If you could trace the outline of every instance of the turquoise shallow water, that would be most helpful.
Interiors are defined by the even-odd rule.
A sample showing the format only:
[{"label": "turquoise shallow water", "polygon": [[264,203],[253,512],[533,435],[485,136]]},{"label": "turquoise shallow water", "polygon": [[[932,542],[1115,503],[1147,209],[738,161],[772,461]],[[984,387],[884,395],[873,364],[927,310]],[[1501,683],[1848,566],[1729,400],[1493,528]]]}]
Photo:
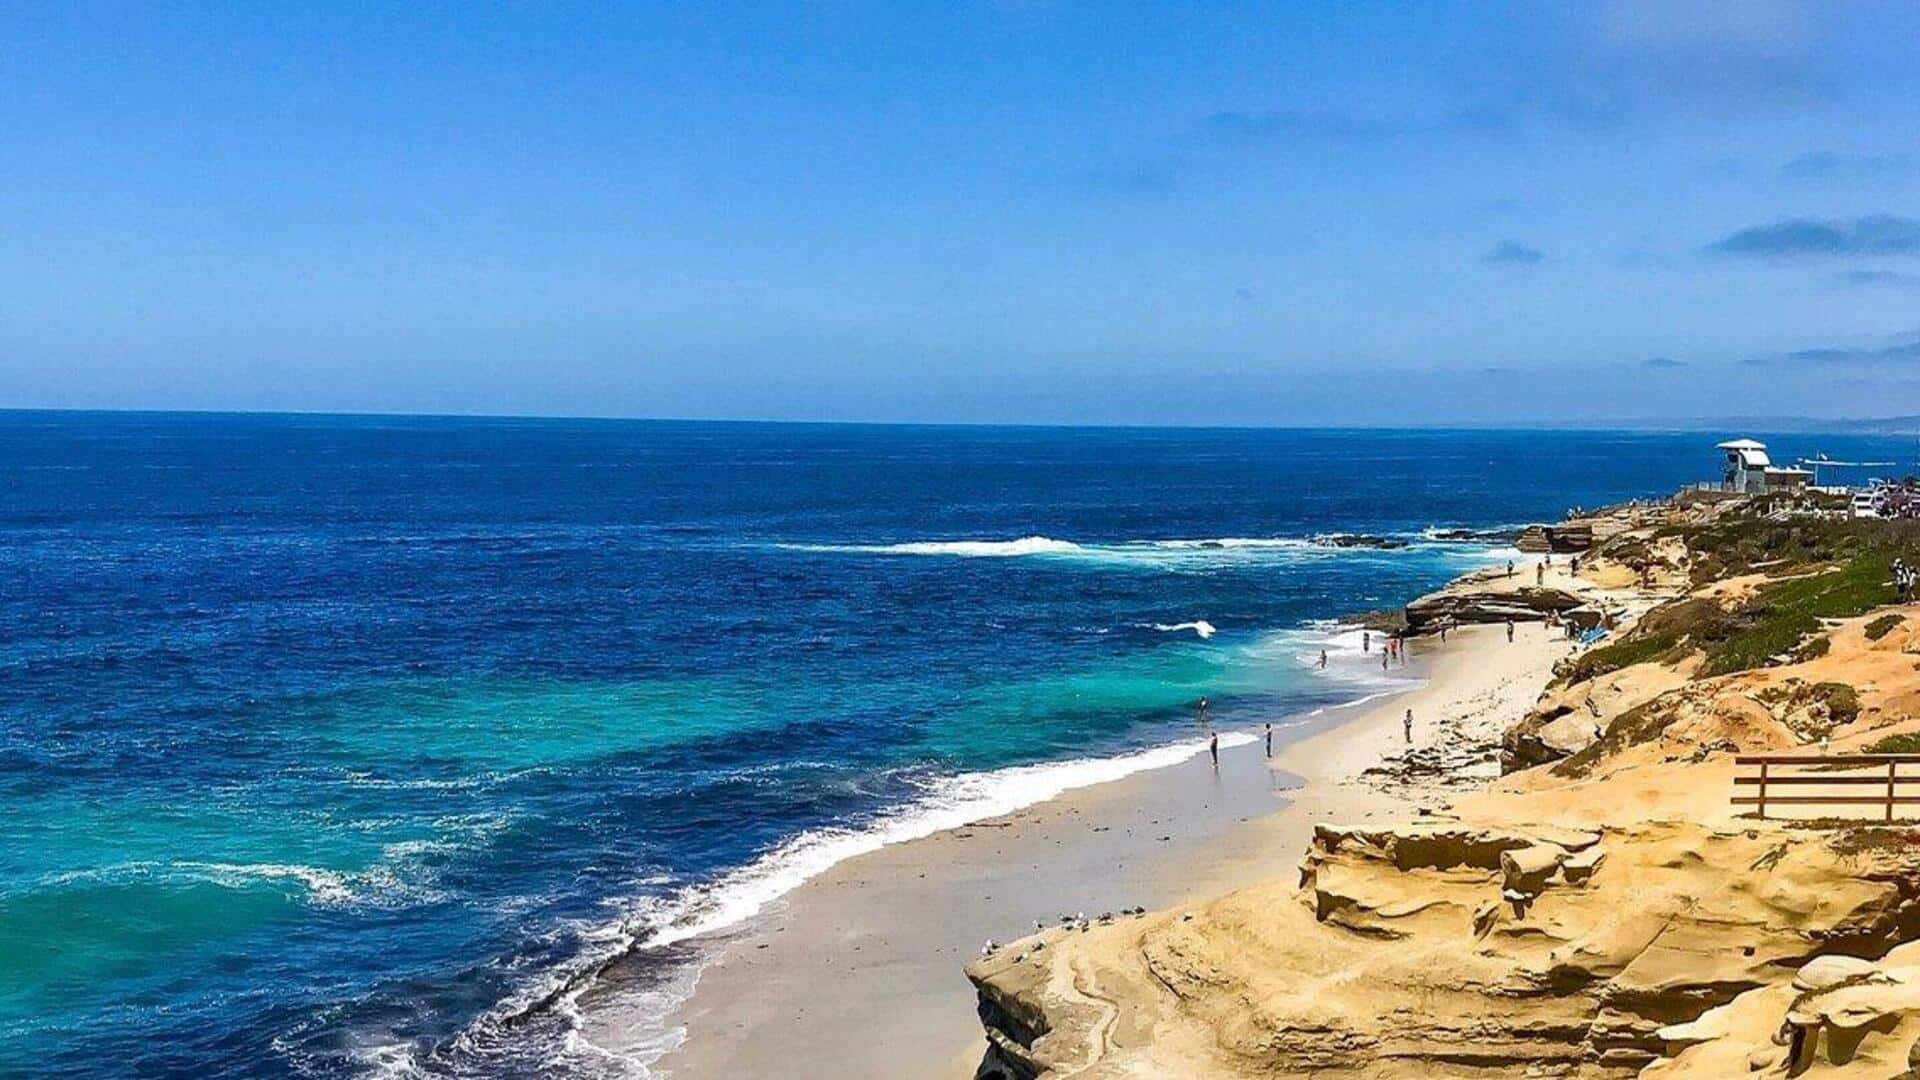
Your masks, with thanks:
[{"label": "turquoise shallow water", "polygon": [[[580,1047],[566,1007],[601,958],[635,948],[669,970],[684,959],[664,942],[736,917],[844,853],[1096,777],[1108,762],[1198,737],[1192,703],[1207,695],[1221,726],[1248,725],[1370,693],[1379,673],[1340,652],[1325,675],[1307,665],[1335,615],[1399,602],[1497,554],[1488,544],[1431,540],[1432,526],[1493,526],[1672,487],[1714,469],[1709,440],[1697,436],[1499,432],[1121,431],[0,413],[0,600],[9,629],[0,651],[0,1074],[188,1076],[637,1072]],[[1326,543],[1331,532],[1373,533],[1405,544],[1390,551]],[[1827,439],[1836,457],[1872,451]]]}]

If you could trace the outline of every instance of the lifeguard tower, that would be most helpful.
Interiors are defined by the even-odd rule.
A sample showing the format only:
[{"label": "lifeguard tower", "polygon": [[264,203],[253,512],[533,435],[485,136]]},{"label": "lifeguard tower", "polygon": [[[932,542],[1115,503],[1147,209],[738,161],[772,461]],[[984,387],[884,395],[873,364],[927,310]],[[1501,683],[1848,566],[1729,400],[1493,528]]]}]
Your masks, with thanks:
[{"label": "lifeguard tower", "polygon": [[1773,466],[1764,444],[1750,439],[1737,439],[1716,444],[1725,454],[1723,477],[1725,490],[1746,494],[1765,494],[1770,492],[1803,491],[1814,476],[1811,471],[1799,468]]}]

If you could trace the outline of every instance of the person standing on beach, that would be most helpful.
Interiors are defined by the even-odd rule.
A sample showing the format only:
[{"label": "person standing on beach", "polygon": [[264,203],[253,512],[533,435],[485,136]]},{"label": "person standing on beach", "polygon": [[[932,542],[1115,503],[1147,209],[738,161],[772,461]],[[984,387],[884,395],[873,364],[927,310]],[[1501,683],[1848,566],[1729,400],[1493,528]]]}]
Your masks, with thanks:
[{"label": "person standing on beach", "polygon": [[1403,723],[1405,741],[1410,745],[1411,743],[1411,734],[1413,723],[1413,713],[1410,707],[1405,712]]},{"label": "person standing on beach", "polygon": [[1323,648],[1319,654],[1318,666],[1322,670],[1326,669],[1328,661],[1327,651]]},{"label": "person standing on beach", "polygon": [[1382,667],[1383,671],[1387,670],[1389,662],[1389,656],[1384,648],[1381,657]]},{"label": "person standing on beach", "polygon": [[1363,653],[1370,652],[1370,646],[1371,638],[1370,631],[1363,631]]},{"label": "person standing on beach", "polygon": [[1272,756],[1272,736],[1273,734],[1271,722],[1265,723],[1265,756],[1270,759]]},{"label": "person standing on beach", "polygon": [[1515,568],[1513,560],[1507,560],[1506,569],[1506,576],[1511,579],[1514,576]]},{"label": "person standing on beach", "polygon": [[1536,564],[1536,585],[1543,584],[1544,577],[1545,563]]},{"label": "person standing on beach", "polygon": [[1505,625],[1506,631],[1506,636],[1508,643],[1512,643],[1514,639],[1515,627],[1513,619],[1508,618]]},{"label": "person standing on beach", "polygon": [[1215,732],[1210,738],[1209,749],[1213,767],[1217,770],[1219,764],[1218,743],[1218,736]]}]

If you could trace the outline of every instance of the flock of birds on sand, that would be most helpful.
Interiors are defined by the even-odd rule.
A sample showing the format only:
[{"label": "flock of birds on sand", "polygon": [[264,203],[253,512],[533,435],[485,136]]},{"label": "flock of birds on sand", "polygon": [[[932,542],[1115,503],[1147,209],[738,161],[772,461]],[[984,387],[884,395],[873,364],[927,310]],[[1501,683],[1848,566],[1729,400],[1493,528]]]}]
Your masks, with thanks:
[{"label": "flock of birds on sand", "polygon": [[[1063,914],[1059,916],[1059,924],[1069,930],[1086,931],[1095,923],[1103,925],[1110,923],[1120,915],[1143,916],[1146,912],[1144,906],[1122,909],[1118,914],[1111,911],[1103,912],[1093,920],[1089,920],[1085,913],[1081,912],[1071,915]],[[990,937],[985,942],[980,951],[981,956],[991,956],[1000,946]],[[1033,923],[1034,932],[1038,934],[1046,930],[1046,925],[1040,920],[1036,919]],[[1044,941],[1035,945],[1036,949],[1044,946]]]}]

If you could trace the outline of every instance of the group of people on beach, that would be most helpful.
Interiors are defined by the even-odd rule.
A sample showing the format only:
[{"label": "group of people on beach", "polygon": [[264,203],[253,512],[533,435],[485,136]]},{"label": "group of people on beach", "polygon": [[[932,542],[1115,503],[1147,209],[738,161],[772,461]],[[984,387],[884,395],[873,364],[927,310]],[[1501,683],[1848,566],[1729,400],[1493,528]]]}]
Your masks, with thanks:
[{"label": "group of people on beach", "polygon": [[[1204,695],[1195,704],[1196,722],[1209,729],[1208,754],[1213,767],[1217,769],[1219,765],[1219,734],[1212,729],[1211,703]],[[1393,662],[1406,663],[1406,640],[1400,633],[1382,634],[1380,655],[1382,669],[1387,670]],[[1273,725],[1268,721],[1264,726],[1264,743],[1265,757],[1273,757]],[[1411,745],[1413,719],[1412,710],[1407,709],[1403,722],[1403,731],[1406,741]],[[1362,652],[1371,654],[1374,642],[1374,631],[1362,630]],[[1328,650],[1321,648],[1317,658],[1317,667],[1323,671],[1328,667],[1329,659]],[[1444,620],[1438,626],[1440,640],[1444,642],[1451,620]],[[1512,641],[1513,627],[1510,619],[1508,625],[1508,639]]]},{"label": "group of people on beach", "polygon": [[[1405,662],[1405,640],[1399,633],[1382,635],[1382,650],[1380,654],[1382,670],[1387,670],[1392,661]],[[1363,630],[1362,643],[1364,653],[1371,653],[1372,631]],[[1326,666],[1326,651],[1321,650],[1319,665],[1323,670]],[[1444,641],[1444,628],[1442,632]]]}]

